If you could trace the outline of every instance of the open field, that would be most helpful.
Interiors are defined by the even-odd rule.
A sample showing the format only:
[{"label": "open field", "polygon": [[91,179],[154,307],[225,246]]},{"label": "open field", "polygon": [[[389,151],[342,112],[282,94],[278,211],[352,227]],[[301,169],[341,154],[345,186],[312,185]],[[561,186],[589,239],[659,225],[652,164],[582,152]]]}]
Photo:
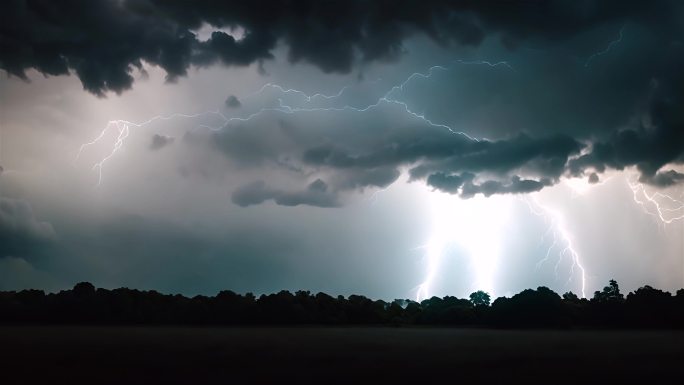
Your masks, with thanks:
[{"label": "open field", "polygon": [[684,376],[684,332],[622,331],[520,331],[425,328],[333,328],[311,327],[269,328],[214,328],[37,326],[33,327],[0,327],[0,366],[4,384],[17,383],[149,384],[252,383],[293,383],[344,384],[365,382],[418,384],[431,381],[443,383],[542,383],[546,384],[633,383],[653,384],[676,383]]}]

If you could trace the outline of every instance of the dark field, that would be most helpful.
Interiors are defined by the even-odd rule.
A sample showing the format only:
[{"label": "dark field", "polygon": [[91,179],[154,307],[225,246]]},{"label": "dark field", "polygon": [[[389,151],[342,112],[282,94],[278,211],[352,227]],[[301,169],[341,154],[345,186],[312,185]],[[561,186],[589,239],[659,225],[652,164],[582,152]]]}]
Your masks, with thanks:
[{"label": "dark field", "polygon": [[509,331],[470,329],[410,328],[184,328],[162,327],[70,327],[0,327],[0,364],[3,384],[39,383],[62,384],[109,384],[292,383],[405,383],[418,384],[428,382],[451,383],[542,383],[547,384],[634,383],[649,384],[680,383],[684,373],[684,332],[618,331]]}]

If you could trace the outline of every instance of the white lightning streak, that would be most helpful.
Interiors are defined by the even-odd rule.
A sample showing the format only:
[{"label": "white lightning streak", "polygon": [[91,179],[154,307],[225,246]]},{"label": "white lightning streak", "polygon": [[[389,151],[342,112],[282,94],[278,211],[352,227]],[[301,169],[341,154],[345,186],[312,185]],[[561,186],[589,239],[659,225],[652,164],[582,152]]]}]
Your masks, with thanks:
[{"label": "white lightning streak", "polygon": [[553,242],[547,250],[544,258],[537,262],[536,267],[538,269],[547,262],[551,254],[552,250],[558,246],[559,239],[565,247],[559,251],[558,258],[554,268],[555,275],[558,277],[558,267],[567,254],[569,254],[572,262],[571,268],[566,285],[571,281],[576,268],[580,269],[581,285],[581,292],[582,298],[586,298],[586,272],[579,254],[573,245],[573,239],[570,233],[565,226],[561,213],[541,204],[534,195],[531,199],[527,198],[523,199],[527,204],[530,210],[533,214],[543,218],[550,224],[545,234],[552,232],[553,236]]},{"label": "white lightning streak", "polygon": [[[649,195],[644,186],[644,185],[634,180],[626,179],[627,184],[633,193],[634,202],[640,206],[646,214],[650,215],[658,219],[665,225],[670,224],[676,221],[684,219],[684,202],[680,200],[676,199],[671,196],[657,191]],[[667,201],[670,206],[666,207],[663,201]]]},{"label": "white lightning streak", "polygon": [[445,193],[430,191],[428,198],[431,203],[432,228],[430,238],[425,246],[426,274],[422,283],[417,287],[416,298],[419,301],[430,297],[439,274],[442,261],[446,256],[446,251],[449,246],[456,245],[462,250],[469,259],[474,278],[471,287],[471,291],[482,290],[494,295],[494,280],[500,254],[500,245],[506,234],[505,229],[512,199],[510,196],[502,196],[488,197],[478,196],[466,200],[459,197]]},{"label": "white lightning streak", "polygon": [[[297,107],[285,104],[279,97],[277,107],[265,107],[245,117],[227,117],[217,110],[193,114],[174,113],[166,116],[162,115],[155,116],[143,122],[133,122],[126,120],[111,120],[98,136],[91,141],[81,145],[76,156],[77,161],[85,149],[101,141],[111,128],[116,128],[118,134],[109,153],[91,168],[98,171],[98,186],[102,181],[102,170],[106,162],[114,156],[123,146],[130,133],[130,127],[142,127],[157,121],[164,121],[179,118],[191,119],[209,115],[214,115],[220,118],[223,123],[217,127],[200,124],[198,127],[216,131],[224,129],[234,122],[246,122],[268,112],[289,114],[302,113],[342,111],[350,111],[362,113],[378,107],[384,103],[402,106],[406,113],[426,123],[431,126],[446,129],[455,134],[461,135],[472,141],[478,141],[478,139],[442,123],[436,123],[421,114],[412,111],[406,102],[390,97],[394,92],[403,90],[407,84],[417,78],[429,79],[433,75],[435,70],[448,70],[449,68],[442,66],[432,66],[424,73],[417,72],[412,74],[399,84],[391,87],[386,93],[375,102],[363,107],[355,107],[348,105],[337,107]],[[344,86],[336,93],[329,95],[318,93],[310,95],[296,89],[286,88],[274,83],[267,83],[258,90],[244,98],[252,98],[262,94],[268,89],[274,89],[283,94],[295,94],[303,96],[306,103],[310,103],[316,99],[333,100],[342,96],[351,86]],[[486,65],[490,67],[504,66],[512,70],[513,68],[505,61],[493,63],[488,61],[467,61],[457,60],[452,63],[467,65]]]},{"label": "white lightning streak", "polygon": [[585,68],[588,68],[590,63],[592,60],[609,52],[613,49],[613,47],[621,42],[622,42],[623,36],[623,31],[625,27],[624,26],[620,28],[618,38],[610,42],[609,43],[607,47],[603,50],[595,53],[589,56],[586,61],[584,65]]}]

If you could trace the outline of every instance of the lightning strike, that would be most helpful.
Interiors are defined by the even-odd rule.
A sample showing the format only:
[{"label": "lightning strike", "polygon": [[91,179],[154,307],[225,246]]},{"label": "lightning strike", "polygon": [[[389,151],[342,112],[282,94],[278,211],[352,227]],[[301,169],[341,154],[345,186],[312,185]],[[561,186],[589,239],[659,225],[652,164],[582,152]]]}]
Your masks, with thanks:
[{"label": "lightning strike", "polygon": [[635,180],[636,178],[626,178],[626,181],[633,194],[633,201],[642,208],[645,213],[652,216],[658,220],[664,225],[667,225],[680,220],[684,220],[684,201],[675,198],[671,196],[657,191],[649,195],[644,185]]},{"label": "lightning strike", "polygon": [[589,56],[586,61],[584,65],[585,68],[588,68],[592,60],[609,52],[613,49],[613,47],[621,42],[622,42],[623,36],[624,26],[622,26],[619,31],[619,35],[618,38],[610,42],[609,43],[607,47],[603,50],[595,53]]},{"label": "lightning strike", "polygon": [[553,233],[553,240],[546,252],[544,258],[537,262],[536,267],[537,270],[548,261],[553,250],[559,247],[563,247],[558,253],[558,257],[554,266],[554,272],[557,279],[558,277],[558,270],[561,263],[568,254],[571,260],[571,267],[566,285],[570,283],[575,273],[575,268],[579,269],[579,273],[581,282],[581,292],[582,298],[586,298],[586,271],[583,265],[579,254],[573,244],[573,237],[566,227],[563,220],[562,214],[540,203],[536,196],[522,199],[527,205],[531,213],[544,219],[550,225],[544,234]]},{"label": "lightning strike", "polygon": [[433,295],[437,278],[449,272],[440,271],[442,263],[450,246],[456,246],[470,261],[470,265],[463,268],[470,268],[474,278],[469,286],[471,291],[482,290],[491,294],[495,293],[494,279],[498,266],[502,242],[506,234],[505,228],[508,221],[508,216],[513,198],[509,196],[475,197],[466,200],[450,194],[430,191],[428,198],[431,204],[432,228],[430,238],[423,248],[426,270],[423,282],[416,289],[416,300],[420,301]]}]

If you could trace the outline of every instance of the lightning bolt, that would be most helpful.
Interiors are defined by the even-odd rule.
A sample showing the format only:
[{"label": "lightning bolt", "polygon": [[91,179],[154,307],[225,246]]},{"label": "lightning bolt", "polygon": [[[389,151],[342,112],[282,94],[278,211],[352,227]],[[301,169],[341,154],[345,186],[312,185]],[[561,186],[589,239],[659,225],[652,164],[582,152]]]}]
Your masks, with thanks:
[{"label": "lightning bolt", "polygon": [[586,298],[586,271],[583,265],[579,254],[573,244],[573,238],[564,223],[562,214],[540,203],[535,195],[531,199],[526,197],[523,200],[534,215],[541,217],[550,224],[542,239],[549,233],[553,233],[553,240],[546,253],[544,258],[537,262],[536,267],[537,270],[548,261],[553,250],[559,247],[563,247],[558,252],[558,258],[554,267],[556,278],[558,278],[558,269],[565,256],[569,256],[572,262],[571,267],[566,285],[570,283],[575,273],[575,269],[578,269],[581,281],[581,292],[582,298]]},{"label": "lightning bolt", "polygon": [[649,195],[644,185],[638,182],[636,177],[626,178],[627,184],[633,194],[633,201],[642,208],[644,212],[660,221],[664,226],[680,220],[684,220],[684,201],[675,198],[671,196],[657,191]]},{"label": "lightning bolt", "polygon": [[96,138],[89,142],[85,143],[80,146],[75,159],[78,160],[85,149],[100,142],[111,129],[115,129],[118,133],[116,138],[109,153],[93,165],[92,169],[98,171],[98,186],[102,181],[102,169],[105,163],[115,155],[123,146],[125,141],[130,134],[130,127],[142,127],[157,121],[171,120],[177,118],[195,118],[207,115],[214,114],[222,117],[226,119],[219,111],[212,111],[196,114],[186,114],[176,113],[166,116],[159,115],[151,118],[145,121],[136,123],[125,120],[110,120],[105,127]]},{"label": "lightning bolt", "polygon": [[444,252],[446,241],[440,237],[435,236],[425,245],[418,248],[426,250],[424,257],[427,262],[426,275],[423,282],[416,288],[416,301],[420,302],[425,299],[429,298],[431,286],[437,275],[439,270],[439,266]]},{"label": "lightning bolt", "polygon": [[494,279],[497,268],[501,249],[500,240],[504,238],[511,205],[513,198],[509,196],[486,197],[478,196],[466,200],[456,196],[441,192],[429,191],[427,198],[431,205],[432,227],[431,233],[428,243],[418,248],[426,250],[423,255],[426,266],[425,279],[415,288],[417,301],[430,297],[443,260],[446,256],[447,248],[452,245],[458,245],[463,255],[469,259],[474,278],[470,287],[471,291],[482,290],[494,295]]},{"label": "lightning bolt", "polygon": [[[461,135],[472,141],[480,141],[464,132],[456,130],[449,125],[434,122],[425,116],[412,110],[407,103],[391,96],[396,92],[402,92],[405,86],[416,79],[430,79],[437,70],[448,70],[450,67],[440,66],[432,66],[425,72],[416,72],[411,74],[400,83],[391,87],[386,93],[374,102],[363,107],[357,107],[346,105],[335,107],[299,107],[283,103],[282,98],[278,98],[278,106],[262,108],[253,113],[243,117],[227,117],[218,110],[192,114],[175,113],[168,115],[158,115],[141,122],[133,122],[126,120],[110,120],[99,135],[92,140],[81,145],[76,156],[77,161],[85,149],[100,142],[110,130],[116,130],[117,134],[110,151],[91,167],[98,172],[98,185],[102,184],[103,170],[106,162],[121,150],[130,134],[131,127],[140,128],[158,121],[166,121],[179,118],[192,119],[210,115],[218,117],[222,122],[219,126],[212,126],[201,124],[196,127],[217,131],[227,128],[231,123],[249,121],[267,113],[280,113],[285,114],[344,111],[363,113],[379,107],[384,104],[392,104],[401,106],[408,115],[420,120],[431,126],[446,129],[452,133]],[[301,96],[306,104],[319,100],[333,101],[341,97],[352,86],[348,85],[341,88],[338,92],[328,95],[322,93],[308,94],[303,91],[291,88],[286,88],[274,83],[267,83],[258,90],[244,98],[249,99],[262,95],[267,89],[272,89],[282,94],[293,94]],[[467,65],[485,65],[491,67],[503,66],[513,70],[507,61],[493,62],[482,60],[472,61],[454,60],[452,64]]]},{"label": "lightning bolt", "polygon": [[303,97],[307,103],[311,102],[319,98],[326,100],[331,100],[340,97],[351,86],[347,85],[343,86],[337,93],[330,95],[326,95],[321,93],[317,93],[309,95],[304,92],[300,90],[294,89],[291,88],[287,89],[277,84],[273,83],[267,83],[257,91],[252,94],[248,95],[245,99],[250,99],[254,97],[259,96],[264,93],[268,89],[274,89],[278,91],[283,94],[295,94],[299,95]]},{"label": "lightning bolt", "polygon": [[592,60],[598,57],[606,54],[612,50],[614,46],[622,42],[623,37],[623,33],[625,26],[622,26],[619,31],[618,38],[614,40],[609,42],[608,46],[604,49],[589,56],[585,62],[584,65],[585,68],[588,68]]}]

